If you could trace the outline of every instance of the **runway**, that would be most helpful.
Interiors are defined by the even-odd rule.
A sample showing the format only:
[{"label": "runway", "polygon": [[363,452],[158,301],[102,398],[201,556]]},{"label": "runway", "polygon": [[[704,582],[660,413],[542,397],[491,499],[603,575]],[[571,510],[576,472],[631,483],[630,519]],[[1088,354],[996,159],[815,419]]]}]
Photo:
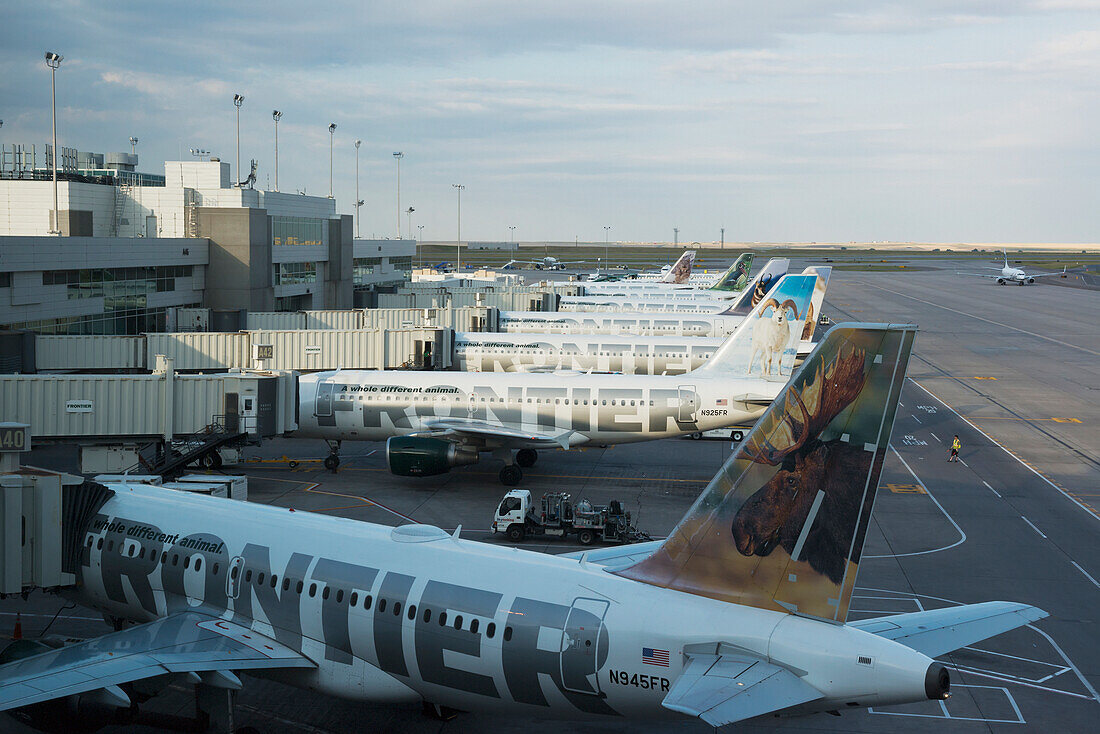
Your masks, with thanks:
[{"label": "runway", "polygon": [[[1099,328],[1100,292],[1045,286],[1006,288],[954,275],[954,268],[908,274],[834,271],[824,313],[833,319],[914,322],[921,326],[882,478],[853,601],[852,619],[991,600],[1021,601],[1046,609],[1048,619],[941,658],[952,667],[953,695],[948,701],[791,719],[762,719],[738,726],[737,731],[889,732],[1090,731],[1100,713],[1100,647],[1097,643],[1100,602],[1100,406]],[[408,518],[450,529],[463,525],[463,537],[504,543],[485,531],[503,491],[492,464],[459,468],[444,476],[418,480],[389,476],[379,444],[345,445],[347,460],[336,476],[307,461],[293,471],[277,457],[320,458],[322,443],[281,440],[265,445],[242,470],[251,476],[251,500],[394,525]],[[597,501],[620,498],[655,538],[668,534],[731,450],[728,442],[675,440],[542,456],[523,482],[534,493],[565,491]],[[414,732],[709,732],[711,727],[687,719],[676,725],[541,722],[463,713],[447,723],[425,718],[419,709],[375,708],[312,694],[265,680],[248,679],[238,699],[238,723],[265,731],[348,732],[395,730]],[[105,731],[146,732],[162,730],[170,717],[191,712],[191,691],[180,687],[148,702],[148,722]],[[7,633],[15,611],[33,614],[22,619],[27,636],[44,627],[61,603],[37,594],[30,602],[0,601],[0,629]],[[89,610],[66,610],[50,631],[76,635],[102,634],[106,629]],[[72,469],[73,451],[37,450],[28,462]],[[555,541],[534,541],[523,546],[553,553],[577,548]],[[948,444],[956,433],[962,442],[961,462],[948,464]],[[0,720],[3,731],[29,731],[7,721]]]}]

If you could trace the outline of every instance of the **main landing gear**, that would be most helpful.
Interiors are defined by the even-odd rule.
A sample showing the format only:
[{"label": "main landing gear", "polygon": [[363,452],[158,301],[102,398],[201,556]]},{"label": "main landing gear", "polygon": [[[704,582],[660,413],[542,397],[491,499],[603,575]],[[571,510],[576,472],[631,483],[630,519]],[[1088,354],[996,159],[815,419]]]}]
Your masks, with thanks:
[{"label": "main landing gear", "polygon": [[534,449],[521,449],[513,453],[511,450],[502,449],[493,451],[494,458],[501,458],[505,464],[499,472],[499,481],[506,486],[517,486],[523,478],[522,468],[529,468],[536,463],[538,455]]},{"label": "main landing gear", "polygon": [[323,461],[324,467],[335,474],[340,464],[339,452],[341,445],[341,441],[326,441],[330,450],[330,454]]}]

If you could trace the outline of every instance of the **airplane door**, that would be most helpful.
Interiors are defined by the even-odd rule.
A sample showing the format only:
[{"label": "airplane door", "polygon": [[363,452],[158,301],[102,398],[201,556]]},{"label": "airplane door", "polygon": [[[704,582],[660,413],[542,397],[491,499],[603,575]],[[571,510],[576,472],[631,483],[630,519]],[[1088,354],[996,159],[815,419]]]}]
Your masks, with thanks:
[{"label": "airplane door", "polygon": [[318,380],[315,402],[315,408],[314,415],[319,417],[324,416],[332,416],[333,412],[333,408],[332,404],[333,398],[334,386],[332,382],[326,379]]},{"label": "airplane door", "polygon": [[570,609],[562,635],[560,658],[560,667],[564,689],[574,692],[601,696],[597,672],[608,651],[600,648],[603,620],[609,606],[609,601],[590,598],[576,598]]},{"label": "airplane door", "polygon": [[242,580],[244,561],[242,557],[237,556],[232,558],[227,569],[226,584],[226,593],[228,598],[236,600],[239,596]]},{"label": "airplane door", "polygon": [[695,387],[691,385],[678,385],[679,401],[679,410],[677,420],[681,422],[696,422],[697,398]]}]

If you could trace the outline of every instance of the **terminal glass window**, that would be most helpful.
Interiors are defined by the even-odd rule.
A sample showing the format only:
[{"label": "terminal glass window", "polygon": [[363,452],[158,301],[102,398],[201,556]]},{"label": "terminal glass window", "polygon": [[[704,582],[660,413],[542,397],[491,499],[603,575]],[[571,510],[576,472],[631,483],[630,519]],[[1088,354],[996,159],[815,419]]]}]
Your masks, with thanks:
[{"label": "terminal glass window", "polygon": [[366,276],[380,271],[381,267],[381,258],[377,257],[367,257],[365,258],[355,258],[353,264],[353,283],[359,283],[363,282]]},{"label": "terminal glass window", "polygon": [[301,262],[299,263],[279,263],[274,266],[274,286],[310,283],[315,283],[317,279],[316,262]]},{"label": "terminal glass window", "polygon": [[273,245],[323,245],[323,220],[316,218],[273,216],[272,223]]},{"label": "terminal glass window", "polygon": [[412,267],[412,256],[406,256],[404,257],[398,257],[390,258],[390,262],[394,270],[400,271],[406,274],[406,276],[411,273]]},{"label": "terminal glass window", "polygon": [[190,265],[159,266],[43,271],[42,282],[44,286],[66,285],[66,299],[102,298],[115,300],[122,307],[144,306],[144,296],[150,293],[175,291],[175,278],[192,277],[194,268]]}]

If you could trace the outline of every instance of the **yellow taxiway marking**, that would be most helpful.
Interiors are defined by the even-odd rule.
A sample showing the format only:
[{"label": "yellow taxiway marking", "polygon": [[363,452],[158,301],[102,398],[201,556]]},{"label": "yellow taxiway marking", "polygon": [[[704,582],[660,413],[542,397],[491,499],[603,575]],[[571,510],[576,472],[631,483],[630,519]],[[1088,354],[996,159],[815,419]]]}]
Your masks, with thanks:
[{"label": "yellow taxiway marking", "polygon": [[995,380],[998,378],[991,376],[974,376],[973,379],[978,380]]},{"label": "yellow taxiway marking", "polygon": [[894,493],[927,494],[927,491],[919,485],[911,484],[898,484],[891,483],[882,486],[884,486]]},{"label": "yellow taxiway marking", "polygon": [[968,415],[967,418],[978,421],[999,420],[1026,421],[1050,421],[1060,423],[1082,423],[1081,419],[1070,417],[1049,417],[1045,418],[1031,417],[1015,417],[1011,416],[993,417]]}]

